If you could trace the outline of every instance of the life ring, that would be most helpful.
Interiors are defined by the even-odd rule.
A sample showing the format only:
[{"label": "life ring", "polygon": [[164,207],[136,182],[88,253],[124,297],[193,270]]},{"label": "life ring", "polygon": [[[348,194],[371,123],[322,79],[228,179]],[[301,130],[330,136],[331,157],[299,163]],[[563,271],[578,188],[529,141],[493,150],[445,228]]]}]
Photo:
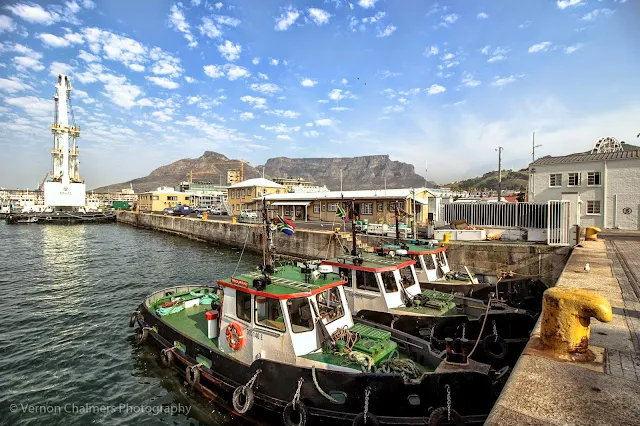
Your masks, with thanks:
[{"label": "life ring", "polygon": [[448,411],[446,407],[439,407],[432,412],[429,418],[428,425],[431,426],[438,426],[447,423],[452,423],[456,426],[462,426],[466,424],[459,413],[452,409],[450,410],[450,414],[448,417]]},{"label": "life ring", "polygon": [[240,386],[235,389],[233,393],[232,402],[234,410],[241,414],[248,412],[252,408],[254,401],[254,395],[253,391],[250,387],[244,386]]},{"label": "life ring", "polygon": [[505,340],[498,336],[490,335],[485,337],[482,341],[482,345],[484,353],[489,359],[494,360],[499,360],[505,358],[508,352],[508,346]]},{"label": "life ring", "polygon": [[380,423],[376,416],[370,413],[367,413],[366,418],[366,422],[365,419],[365,414],[366,413],[362,412],[355,417],[352,423],[352,426],[360,426],[367,425],[378,426],[381,424]]},{"label": "life ring", "polygon": [[233,351],[237,351],[241,349],[244,345],[245,339],[245,334],[243,329],[237,322],[231,322],[226,328],[226,339],[229,346]]},{"label": "life ring", "polygon": [[130,321],[129,325],[130,327],[134,327],[135,323],[136,323],[137,317],[139,313],[138,311],[134,311],[131,315],[130,317]]},{"label": "life ring", "polygon": [[[292,400],[285,406],[283,414],[283,418],[285,426],[305,426],[308,416],[308,411],[304,403],[300,401],[296,404],[298,406],[294,408],[294,404]],[[292,416],[293,412],[298,412],[299,414],[298,422],[297,423],[293,421]]]},{"label": "life ring", "polygon": [[193,387],[194,387],[199,384],[200,380],[200,372],[198,368],[194,366],[187,366],[185,371],[186,375],[186,380],[189,385]]},{"label": "life ring", "polygon": [[171,349],[162,349],[160,353],[160,357],[161,363],[165,366],[169,366],[173,364],[174,358],[173,350]]},{"label": "life ring", "polygon": [[147,340],[148,336],[148,330],[145,326],[145,328],[140,328],[136,329],[135,336],[136,343],[140,345],[144,343]]}]

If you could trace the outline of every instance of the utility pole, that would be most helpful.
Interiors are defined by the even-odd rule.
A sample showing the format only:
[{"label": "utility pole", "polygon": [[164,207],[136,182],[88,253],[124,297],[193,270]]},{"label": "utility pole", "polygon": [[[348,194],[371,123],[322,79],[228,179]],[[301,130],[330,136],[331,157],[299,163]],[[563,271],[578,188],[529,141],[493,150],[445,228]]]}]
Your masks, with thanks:
[{"label": "utility pole", "polygon": [[504,148],[500,146],[496,151],[498,151],[499,155],[499,173],[498,192],[498,202],[502,202],[502,198],[501,194],[502,192],[501,175],[501,154]]},{"label": "utility pole", "polygon": [[542,146],[541,144],[537,145],[535,145],[535,132],[533,132],[532,143],[532,164],[535,160],[535,149]]},{"label": "utility pole", "polygon": [[425,188],[429,187],[428,186],[428,179],[427,175],[428,169],[428,164],[426,159],[425,162]]}]

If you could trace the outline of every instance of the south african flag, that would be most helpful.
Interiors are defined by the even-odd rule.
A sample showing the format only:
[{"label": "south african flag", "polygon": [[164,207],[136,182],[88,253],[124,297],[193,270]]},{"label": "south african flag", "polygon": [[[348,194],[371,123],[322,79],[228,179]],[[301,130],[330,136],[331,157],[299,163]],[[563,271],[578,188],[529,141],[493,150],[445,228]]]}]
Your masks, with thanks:
[{"label": "south african flag", "polygon": [[290,236],[294,234],[295,232],[295,225],[290,220],[286,219],[279,215],[277,217],[278,221],[277,226],[278,230]]},{"label": "south african flag", "polygon": [[345,219],[346,217],[346,213],[343,207],[339,205],[338,204],[336,215],[336,217],[338,217],[342,219]]}]

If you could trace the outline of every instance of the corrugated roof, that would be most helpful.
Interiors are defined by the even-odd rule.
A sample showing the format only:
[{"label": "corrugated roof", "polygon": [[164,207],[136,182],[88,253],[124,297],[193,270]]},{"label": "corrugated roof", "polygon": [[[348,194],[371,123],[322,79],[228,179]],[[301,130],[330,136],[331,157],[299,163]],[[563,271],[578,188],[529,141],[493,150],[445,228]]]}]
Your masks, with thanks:
[{"label": "corrugated roof", "polygon": [[[307,201],[315,200],[330,199],[332,200],[344,198],[345,201],[353,199],[394,199],[407,198],[411,196],[411,188],[402,188],[400,189],[389,189],[345,191],[329,191],[325,192],[297,193],[271,194],[264,197],[268,201],[302,200]],[[422,192],[426,188],[416,188],[415,192]],[[261,197],[257,199],[263,199]]]},{"label": "corrugated roof", "polygon": [[267,179],[263,178],[253,178],[255,179],[250,179],[240,182],[229,187],[228,189],[244,188],[249,187],[257,187],[280,188],[284,188],[284,186]]},{"label": "corrugated roof", "polygon": [[537,159],[536,161],[530,164],[530,166],[547,165],[555,164],[588,162],[608,160],[640,159],[640,150],[635,150],[631,151],[621,151],[617,152],[592,154],[588,153],[582,153],[556,157],[548,156]]}]

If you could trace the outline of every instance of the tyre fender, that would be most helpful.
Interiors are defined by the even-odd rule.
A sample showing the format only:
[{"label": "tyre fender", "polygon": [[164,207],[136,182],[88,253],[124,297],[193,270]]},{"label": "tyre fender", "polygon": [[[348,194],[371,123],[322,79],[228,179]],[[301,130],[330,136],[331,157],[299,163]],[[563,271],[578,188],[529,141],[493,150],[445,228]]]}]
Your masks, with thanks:
[{"label": "tyre fender", "polygon": [[254,393],[252,389],[248,387],[244,386],[239,386],[234,390],[232,400],[234,410],[241,414],[248,412],[252,407],[254,403]]},{"label": "tyre fender", "polygon": [[378,426],[381,424],[380,423],[376,416],[370,413],[367,413],[366,418],[366,423],[365,420],[365,414],[366,413],[362,412],[355,417],[352,423],[352,426],[366,426],[364,425],[373,426]]},{"label": "tyre fender", "polygon": [[193,387],[194,387],[199,384],[200,380],[200,372],[198,368],[194,366],[187,366],[185,371],[186,375],[186,380],[189,385]]},{"label": "tyre fender", "polygon": [[485,337],[482,341],[483,352],[486,356],[492,360],[499,360],[503,359],[507,356],[508,352],[508,346],[505,340],[499,336],[491,335]]},{"label": "tyre fender", "polygon": [[[304,403],[300,401],[297,403],[297,407],[294,408],[293,400],[285,406],[283,414],[283,418],[285,426],[305,426],[308,416],[308,411]],[[297,423],[293,422],[292,415],[295,411],[299,412],[299,419]]]},{"label": "tyre fender", "polygon": [[163,349],[160,353],[160,359],[162,364],[167,367],[173,364],[174,360],[174,357],[173,350],[169,349]]},{"label": "tyre fender", "polygon": [[137,328],[135,337],[136,343],[140,345],[144,343],[148,338],[148,329],[146,328]]},{"label": "tyre fender", "polygon": [[459,413],[452,409],[450,411],[450,420],[448,420],[448,413],[446,407],[439,407],[433,411],[429,418],[428,422],[428,426],[437,426],[442,425],[446,423],[452,424],[456,426],[462,426],[466,425]]}]

